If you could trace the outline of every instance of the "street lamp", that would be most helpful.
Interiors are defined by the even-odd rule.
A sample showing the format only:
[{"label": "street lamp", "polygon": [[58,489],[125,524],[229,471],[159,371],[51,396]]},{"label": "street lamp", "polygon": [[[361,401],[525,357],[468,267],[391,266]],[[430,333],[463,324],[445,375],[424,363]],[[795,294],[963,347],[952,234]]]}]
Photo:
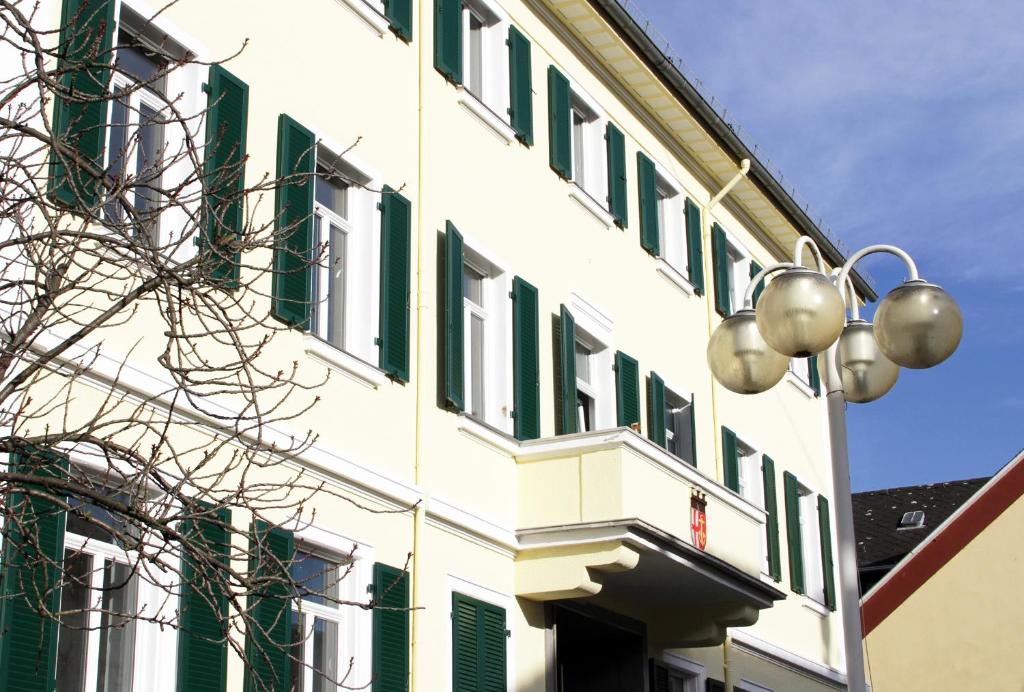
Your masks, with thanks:
[{"label": "street lamp", "polygon": [[[840,585],[848,683],[850,692],[866,692],[865,684],[845,413],[846,402],[865,403],[881,397],[895,385],[900,367],[929,368],[945,360],[957,349],[962,333],[962,317],[954,300],[942,289],[919,278],[916,265],[907,253],[891,245],[872,245],[852,254],[839,271],[828,277],[820,251],[810,238],[800,237],[796,243],[793,262],[769,266],[752,278],[745,294],[743,308],[716,328],[709,341],[707,359],[715,379],[732,391],[750,395],[768,390],[782,378],[778,370],[779,359],[788,366],[788,357],[809,357],[825,351],[824,368],[836,510]],[[903,261],[910,277],[887,295],[876,311],[874,325],[860,319],[855,293],[847,291],[850,271],[863,257],[877,253],[892,254]],[[758,283],[775,272],[784,272],[766,285],[753,311],[753,292]],[[817,272],[800,265],[803,249],[811,250],[817,262]],[[761,338],[751,332],[754,325]]]}]

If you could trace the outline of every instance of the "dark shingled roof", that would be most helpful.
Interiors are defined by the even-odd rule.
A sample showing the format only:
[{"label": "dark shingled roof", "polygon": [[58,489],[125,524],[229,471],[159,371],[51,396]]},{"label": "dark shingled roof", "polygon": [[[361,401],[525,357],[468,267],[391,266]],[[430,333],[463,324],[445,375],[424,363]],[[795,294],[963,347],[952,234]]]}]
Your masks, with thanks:
[{"label": "dark shingled roof", "polygon": [[[920,543],[988,481],[988,477],[965,480],[856,493],[852,497],[858,564],[862,593],[866,592],[906,555]],[[899,523],[905,512],[923,511],[925,515],[923,528],[898,529]]]}]

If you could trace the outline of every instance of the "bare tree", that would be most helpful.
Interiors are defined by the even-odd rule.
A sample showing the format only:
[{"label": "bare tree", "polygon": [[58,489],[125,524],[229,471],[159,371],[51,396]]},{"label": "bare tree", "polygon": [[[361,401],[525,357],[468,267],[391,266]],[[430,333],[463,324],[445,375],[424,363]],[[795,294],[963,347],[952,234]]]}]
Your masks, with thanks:
[{"label": "bare tree", "polygon": [[[312,590],[324,601],[359,608],[380,607],[380,600],[345,601],[334,586],[348,571],[293,577],[292,554],[277,540],[276,525],[313,521],[311,501],[326,494],[352,503],[293,460],[317,440],[312,430],[283,438],[315,404],[326,377],[305,372],[295,361],[283,366],[270,348],[275,334],[292,326],[272,317],[271,283],[303,277],[325,254],[292,242],[310,220],[291,211],[280,192],[314,185],[307,168],[248,176],[244,139],[222,112],[237,95],[214,87],[204,108],[188,108],[182,94],[167,93],[169,78],[180,70],[201,68],[224,77],[222,63],[202,63],[167,40],[135,45],[123,36],[111,42],[111,3],[106,0],[68,2],[76,11],[58,27],[40,26],[39,7],[29,2],[0,0],[0,387],[0,449],[12,460],[0,473],[3,508],[3,627],[19,612],[38,624],[31,632],[0,631],[36,644],[37,659],[17,662],[28,670],[45,670],[46,650],[57,636],[70,638],[99,626],[123,638],[139,620],[182,629],[198,658],[209,648],[227,646],[245,662],[254,690],[280,689],[274,653],[291,634],[291,601]],[[125,557],[116,567],[91,565],[58,535],[63,528],[116,545]],[[123,595],[143,582],[161,591],[163,602],[127,605]],[[341,666],[317,672],[344,686],[366,686]],[[107,569],[100,593],[78,599],[95,572]],[[144,70],[124,57],[130,49],[145,57]]]}]

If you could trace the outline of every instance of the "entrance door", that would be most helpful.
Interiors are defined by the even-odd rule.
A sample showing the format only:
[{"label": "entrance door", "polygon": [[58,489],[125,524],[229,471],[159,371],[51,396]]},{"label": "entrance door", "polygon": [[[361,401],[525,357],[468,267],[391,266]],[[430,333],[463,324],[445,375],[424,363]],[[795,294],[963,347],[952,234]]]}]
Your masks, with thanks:
[{"label": "entrance door", "polygon": [[644,640],[641,632],[560,607],[555,609],[556,669],[558,692],[638,692],[644,689]]}]

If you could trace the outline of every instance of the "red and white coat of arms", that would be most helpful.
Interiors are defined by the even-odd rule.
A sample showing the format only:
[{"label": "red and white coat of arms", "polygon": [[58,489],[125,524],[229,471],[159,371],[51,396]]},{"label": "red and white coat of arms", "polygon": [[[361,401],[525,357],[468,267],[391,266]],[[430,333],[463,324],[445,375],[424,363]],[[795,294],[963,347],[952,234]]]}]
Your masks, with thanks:
[{"label": "red and white coat of arms", "polygon": [[691,539],[694,546],[703,551],[706,547],[707,535],[706,496],[702,495],[698,493],[694,493],[691,497]]}]

